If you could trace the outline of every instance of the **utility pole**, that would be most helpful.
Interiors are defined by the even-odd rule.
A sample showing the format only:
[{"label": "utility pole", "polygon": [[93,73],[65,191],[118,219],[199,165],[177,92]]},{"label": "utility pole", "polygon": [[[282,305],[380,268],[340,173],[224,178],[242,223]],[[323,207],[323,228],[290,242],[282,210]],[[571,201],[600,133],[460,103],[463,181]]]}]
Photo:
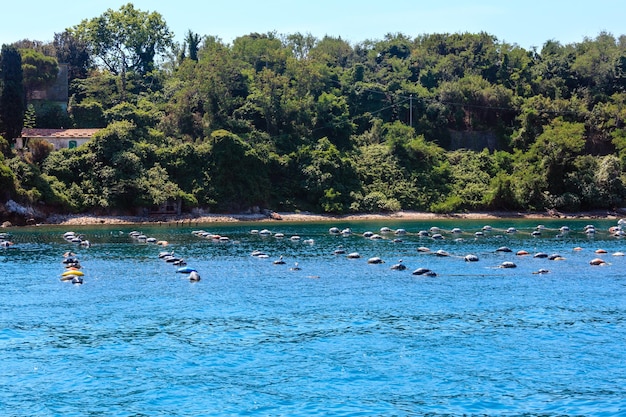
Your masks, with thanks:
[{"label": "utility pole", "polygon": [[411,129],[413,125],[413,117],[412,104],[413,96],[411,93],[410,98],[410,114],[409,119]]}]

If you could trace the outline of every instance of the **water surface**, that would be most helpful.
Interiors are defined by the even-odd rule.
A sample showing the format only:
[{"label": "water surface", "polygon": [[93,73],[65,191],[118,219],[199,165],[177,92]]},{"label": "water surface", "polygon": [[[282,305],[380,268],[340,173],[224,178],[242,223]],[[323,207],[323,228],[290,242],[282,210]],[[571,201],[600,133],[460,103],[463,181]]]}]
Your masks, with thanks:
[{"label": "water surface", "polygon": [[[433,221],[205,224],[191,227],[137,226],[142,234],[170,242],[165,248],[129,237],[132,226],[88,226],[71,228],[93,243],[88,249],[66,242],[61,235],[70,228],[50,227],[11,229],[13,246],[0,251],[0,409],[3,415],[55,416],[254,415],[434,415],[618,415],[626,413],[626,258],[613,253],[626,250],[625,241],[607,233],[616,221],[595,221],[597,232],[592,237],[581,232],[588,221],[546,221],[541,236],[531,236],[537,221],[491,221],[493,231],[477,238],[485,221]],[[60,281],[63,252],[75,250],[85,273],[83,286]],[[203,280],[194,284],[157,256],[163,250],[173,251],[199,272]],[[440,226],[444,241],[416,235],[418,231]],[[218,242],[191,234],[199,229],[230,238],[228,242]],[[439,257],[416,250],[420,246],[447,251],[451,256]],[[408,235],[380,234],[382,226],[407,229]],[[435,270],[436,278],[411,275],[419,266]],[[331,226],[353,229],[350,236],[330,235]],[[536,252],[561,255],[559,262],[532,257]],[[332,253],[338,248],[361,254],[360,260]],[[364,239],[366,230],[383,235],[381,240]],[[401,259],[408,269],[400,272],[389,268]],[[471,253],[479,256],[479,262],[465,262],[462,257]],[[597,256],[608,262],[600,267],[588,265]],[[517,269],[498,268],[503,261],[515,262]],[[249,232],[265,228],[273,233],[266,237]],[[384,264],[367,264],[368,257],[383,258]],[[265,251],[269,258],[251,257],[254,250]],[[572,231],[561,236],[559,227],[567,225]],[[509,246],[513,252],[496,252],[500,246]],[[282,254],[285,265],[272,264]],[[461,234],[449,233],[455,226],[463,229]],[[504,233],[514,225],[519,233]],[[524,248],[531,256],[516,256]],[[548,274],[532,273],[547,268]],[[301,270],[291,271],[296,262]]]}]

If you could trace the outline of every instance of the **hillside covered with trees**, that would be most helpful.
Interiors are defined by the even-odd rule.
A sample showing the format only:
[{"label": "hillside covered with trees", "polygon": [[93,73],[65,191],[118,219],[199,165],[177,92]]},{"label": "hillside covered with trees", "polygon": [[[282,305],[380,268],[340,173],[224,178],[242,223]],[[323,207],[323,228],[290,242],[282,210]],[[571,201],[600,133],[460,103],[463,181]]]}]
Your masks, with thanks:
[{"label": "hillside covered with trees", "polygon": [[[133,213],[171,200],[181,201],[184,212],[197,207],[217,212],[246,211],[256,207],[280,211],[306,210],[321,213],[373,212],[407,210],[446,212],[469,210],[581,210],[621,208],[626,197],[626,37],[603,33],[579,43],[564,45],[549,39],[540,50],[527,50],[484,33],[426,34],[411,38],[399,33],[355,44],[333,37],[316,38],[307,34],[249,33],[226,44],[216,37],[188,32],[184,44],[177,44],[160,13],[142,11],[128,4],[55,34],[52,43],[24,40],[1,47],[0,68],[0,204],[11,200],[49,212]],[[13,149],[23,127],[102,128],[90,142],[76,148],[53,151],[46,141],[31,141],[25,150]],[[69,99],[67,110],[57,104],[33,100],[33,93],[54,83],[61,63],[68,65]]]}]

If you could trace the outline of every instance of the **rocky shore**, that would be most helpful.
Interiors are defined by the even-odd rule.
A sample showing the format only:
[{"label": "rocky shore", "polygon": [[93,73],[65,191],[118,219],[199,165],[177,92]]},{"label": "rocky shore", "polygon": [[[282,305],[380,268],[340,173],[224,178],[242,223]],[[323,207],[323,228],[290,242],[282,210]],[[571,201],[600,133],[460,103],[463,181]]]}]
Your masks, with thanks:
[{"label": "rocky shore", "polygon": [[51,215],[42,224],[75,225],[118,224],[152,224],[156,223],[187,224],[240,222],[275,222],[279,221],[290,222],[377,220],[397,220],[401,219],[410,220],[463,219],[566,219],[618,219],[626,216],[626,211],[612,212],[603,211],[574,213],[562,213],[553,211],[541,212],[478,212],[442,214],[408,211],[390,213],[337,215],[317,214],[306,212],[285,212],[265,214],[205,214],[194,216],[189,215],[177,216],[159,216],[155,217],[123,216],[73,215]]},{"label": "rocky shore", "polygon": [[443,214],[426,212],[408,211],[402,211],[390,213],[333,215],[304,212],[278,212],[258,209],[254,212],[221,214],[209,213],[198,209],[192,212],[181,215],[150,215],[144,216],[85,214],[45,214],[31,207],[25,207],[11,201],[0,205],[0,227],[47,225],[86,225],[109,224],[191,224],[241,222],[274,222],[278,221],[293,222],[328,221],[389,220],[481,219],[615,219],[626,218],[626,207],[612,211],[600,210],[592,212],[563,213],[555,210],[536,212],[491,211],[487,212],[464,212]]}]

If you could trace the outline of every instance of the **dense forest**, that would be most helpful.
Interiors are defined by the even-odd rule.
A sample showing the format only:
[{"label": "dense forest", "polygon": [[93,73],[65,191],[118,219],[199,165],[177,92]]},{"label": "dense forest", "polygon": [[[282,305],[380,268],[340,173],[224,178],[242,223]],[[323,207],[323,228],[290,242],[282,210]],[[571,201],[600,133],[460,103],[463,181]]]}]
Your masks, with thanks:
[{"label": "dense forest", "polygon": [[[250,33],[226,44],[217,37],[188,32],[183,43],[176,43],[160,13],[140,11],[130,3],[55,34],[52,42],[23,40],[1,47],[0,72],[0,203],[11,201],[46,212],[97,212],[105,214],[133,213],[169,201],[181,201],[184,212],[198,208],[222,213],[261,209],[334,213],[416,210],[443,213],[468,210],[613,210],[623,206],[626,196],[626,37],[603,33],[571,45],[548,39],[540,49],[527,50],[486,33],[426,34],[411,38],[399,33],[354,44],[335,37],[316,38],[308,34]],[[76,148],[53,151],[49,142],[31,140],[25,150],[14,147],[23,127],[60,128],[102,128],[90,142]],[[33,92],[54,84],[61,64],[68,64],[69,96],[67,107],[33,99]]]}]

